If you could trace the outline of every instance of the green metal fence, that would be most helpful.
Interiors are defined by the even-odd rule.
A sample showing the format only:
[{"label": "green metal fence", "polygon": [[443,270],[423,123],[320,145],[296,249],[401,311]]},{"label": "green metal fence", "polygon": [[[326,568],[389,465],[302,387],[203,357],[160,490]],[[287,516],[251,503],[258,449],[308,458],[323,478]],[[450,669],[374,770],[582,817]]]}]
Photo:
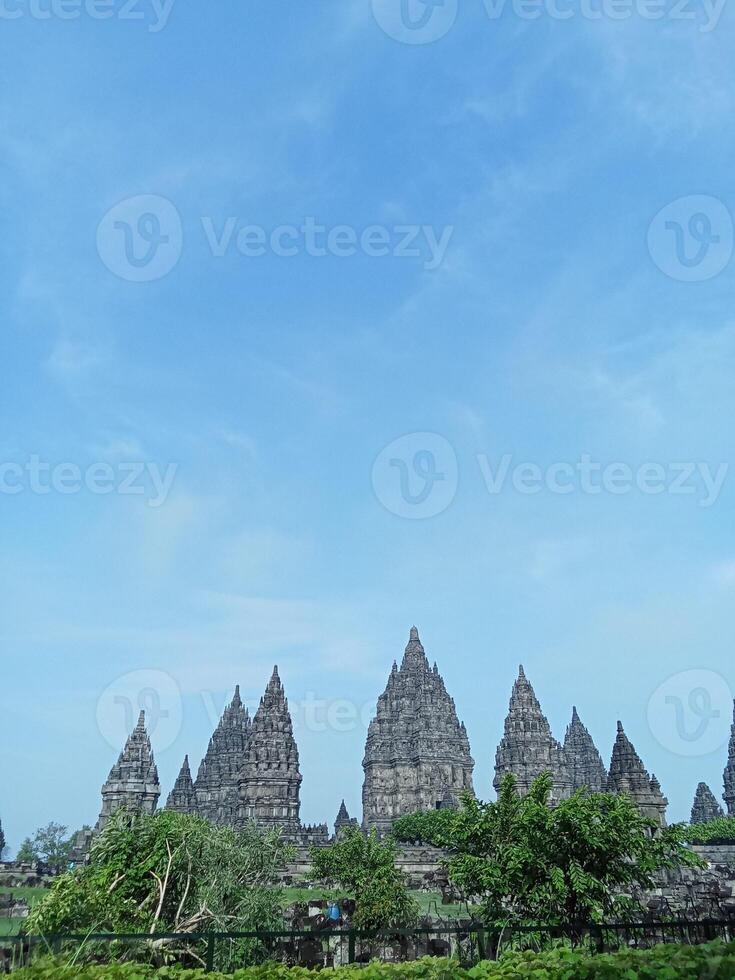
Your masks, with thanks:
[{"label": "green metal fence", "polygon": [[717,938],[735,940],[735,915],[716,919],[691,919],[651,920],[635,922],[509,925],[502,929],[487,929],[476,923],[394,929],[378,934],[349,929],[321,929],[262,932],[239,932],[127,934],[92,933],[8,938],[1,943],[11,950],[11,966],[25,965],[39,955],[53,954],[75,963],[113,959],[173,962],[226,972],[266,960],[314,968],[365,963],[375,958],[385,961],[408,961],[424,956],[453,957],[466,965],[494,958],[507,949],[542,949],[558,943],[596,953],[625,948],[647,948],[660,943],[698,944]]}]

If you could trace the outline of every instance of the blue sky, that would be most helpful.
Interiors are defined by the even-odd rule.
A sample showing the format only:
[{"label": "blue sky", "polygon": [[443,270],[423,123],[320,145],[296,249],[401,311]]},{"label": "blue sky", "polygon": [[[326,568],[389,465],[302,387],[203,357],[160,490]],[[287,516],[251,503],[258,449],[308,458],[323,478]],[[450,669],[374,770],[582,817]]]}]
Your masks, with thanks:
[{"label": "blue sky", "polygon": [[[494,18],[480,0],[461,0],[453,24],[426,43],[403,43],[397,0],[218,2],[213,11],[177,0],[164,25],[150,2],[100,21],[84,4],[70,20],[7,0],[2,15],[0,313],[2,317],[2,475],[1,514],[0,814],[11,846],[51,818],[74,828],[97,819],[100,787],[121,745],[126,698],[161,704],[165,716],[152,735],[166,796],[186,751],[197,766],[220,711],[236,683],[257,700],[275,662],[297,712],[304,820],[334,820],[341,798],[359,815],[365,720],[415,622],[468,727],[479,795],[491,796],[492,764],[517,666],[522,661],[559,738],[575,703],[607,761],[618,717],[671,801],[670,819],[686,817],[697,782],[705,778],[719,796],[730,719],[735,582],[731,476],[734,349],[732,236],[733,13],[726,6],[714,26],[706,7],[685,8],[695,19],[647,19],[635,3],[625,20],[587,17],[578,3],[562,21],[547,4],[533,20],[509,6]],[[27,469],[33,460],[69,477],[103,466],[115,492],[39,492]],[[374,225],[390,254],[308,247],[298,231],[307,219],[356,239]],[[583,459],[624,468],[594,493],[573,468]],[[249,226],[267,243],[261,256],[240,253],[236,232]],[[272,231],[294,228],[295,255],[273,254]],[[164,267],[145,267],[146,247],[162,234]],[[139,494],[121,491],[133,465],[147,466]],[[652,463],[662,492],[643,492],[641,470]],[[157,494],[149,475],[176,473],[166,494]],[[449,243],[433,264],[425,230]],[[495,493],[487,487],[505,456],[509,475]],[[314,698],[327,723],[308,720]],[[711,493],[705,477],[725,474]]]}]

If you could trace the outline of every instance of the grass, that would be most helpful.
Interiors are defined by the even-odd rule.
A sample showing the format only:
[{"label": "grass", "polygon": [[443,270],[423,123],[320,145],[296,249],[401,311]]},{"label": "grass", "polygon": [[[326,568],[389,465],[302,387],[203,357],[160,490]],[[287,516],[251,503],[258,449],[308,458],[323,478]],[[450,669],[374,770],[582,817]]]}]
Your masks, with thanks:
[{"label": "grass", "polygon": [[[9,887],[0,886],[0,894],[11,894],[14,898],[26,901],[31,907],[43,899],[48,892],[46,888],[31,887],[27,886]],[[0,937],[14,936],[18,934],[24,919],[0,917]]]}]

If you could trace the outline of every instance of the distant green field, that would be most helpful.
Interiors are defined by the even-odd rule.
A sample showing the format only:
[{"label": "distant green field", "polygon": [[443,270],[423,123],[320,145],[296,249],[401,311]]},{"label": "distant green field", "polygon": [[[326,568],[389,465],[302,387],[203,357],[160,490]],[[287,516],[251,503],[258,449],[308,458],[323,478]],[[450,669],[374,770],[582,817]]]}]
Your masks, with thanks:
[{"label": "distant green field", "polygon": [[[12,894],[15,898],[26,900],[30,906],[35,905],[40,901],[48,894],[48,890],[44,888],[24,887],[8,887],[0,886],[0,894]],[[8,918],[0,917],[0,937],[5,936],[17,935],[24,920],[15,918],[12,919]]]}]

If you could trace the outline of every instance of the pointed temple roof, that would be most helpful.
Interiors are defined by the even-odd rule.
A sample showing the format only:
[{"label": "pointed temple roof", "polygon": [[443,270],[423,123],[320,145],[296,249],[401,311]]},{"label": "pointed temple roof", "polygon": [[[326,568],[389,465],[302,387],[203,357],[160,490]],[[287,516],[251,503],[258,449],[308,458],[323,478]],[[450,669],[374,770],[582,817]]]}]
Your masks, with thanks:
[{"label": "pointed temple roof", "polygon": [[727,764],[723,774],[724,793],[723,798],[726,802],[728,815],[735,816],[735,704],[734,702],[733,721],[729,743]]},{"label": "pointed temple roof", "polygon": [[128,738],[125,745],[102,788],[102,809],[98,823],[98,829],[102,829],[111,815],[117,810],[123,807],[134,812],[154,813],[160,793],[159,777],[145,723],[145,712],[141,710],[136,727]]},{"label": "pointed temple roof", "polygon": [[607,782],[607,773],[601,757],[586,726],[581,722],[575,705],[572,710],[572,719],[566,730],[563,747],[571,777],[572,791],[585,787],[592,792],[604,792]]},{"label": "pointed temple roof", "polygon": [[560,744],[553,736],[547,719],[543,713],[534,691],[521,664],[513,686],[504,728],[504,734],[496,753],[494,786],[497,792],[506,773],[511,772],[516,778],[518,792],[522,795],[527,794],[536,778],[544,772],[550,772],[552,776],[551,802],[557,802],[571,794],[572,782],[564,752]]},{"label": "pointed temple roof", "polygon": [[625,733],[622,723],[618,720],[616,740],[613,747],[607,785],[607,792],[620,793],[625,792],[632,798],[644,815],[653,818],[663,826],[665,822],[665,811],[668,802],[662,794],[660,785],[654,775],[650,777],[635,749]]},{"label": "pointed temple roof", "polygon": [[234,821],[238,802],[239,776],[244,762],[251,724],[248,712],[243,706],[238,684],[231,702],[226,708],[210,740],[206,754],[199,767],[195,785],[198,812],[215,824],[227,824]]},{"label": "pointed temple roof", "polygon": [[127,740],[125,746],[111,770],[108,779],[108,783],[122,783],[139,782],[159,784],[159,779],[150,741],[146,728],[145,717],[145,711],[141,711],[135,728]]},{"label": "pointed temple roof", "polygon": [[696,790],[692,808],[690,821],[692,824],[705,823],[723,816],[723,810],[719,803],[707,784],[703,782],[699,782]]},{"label": "pointed temple roof", "polygon": [[363,814],[365,826],[386,830],[399,815],[425,809],[433,809],[449,790],[456,794],[466,791],[472,792],[472,774],[474,766],[466,731],[458,719],[455,705],[437,668],[429,665],[417,628],[412,626],[400,668],[394,663],[385,690],[378,700],[376,714],[369,726],[364,759]]},{"label": "pointed temple roof", "polygon": [[261,826],[282,826],[289,835],[298,833],[300,826],[300,802],[299,789],[302,778],[299,768],[299,754],[285,692],[278,673],[278,668],[274,667],[273,672],[252,722],[240,778],[240,824],[253,820]]},{"label": "pointed temple roof", "polygon": [[196,801],[196,793],[190,770],[188,755],[186,755],[182,767],[167,801],[166,809],[189,814],[196,813],[197,808]]}]

